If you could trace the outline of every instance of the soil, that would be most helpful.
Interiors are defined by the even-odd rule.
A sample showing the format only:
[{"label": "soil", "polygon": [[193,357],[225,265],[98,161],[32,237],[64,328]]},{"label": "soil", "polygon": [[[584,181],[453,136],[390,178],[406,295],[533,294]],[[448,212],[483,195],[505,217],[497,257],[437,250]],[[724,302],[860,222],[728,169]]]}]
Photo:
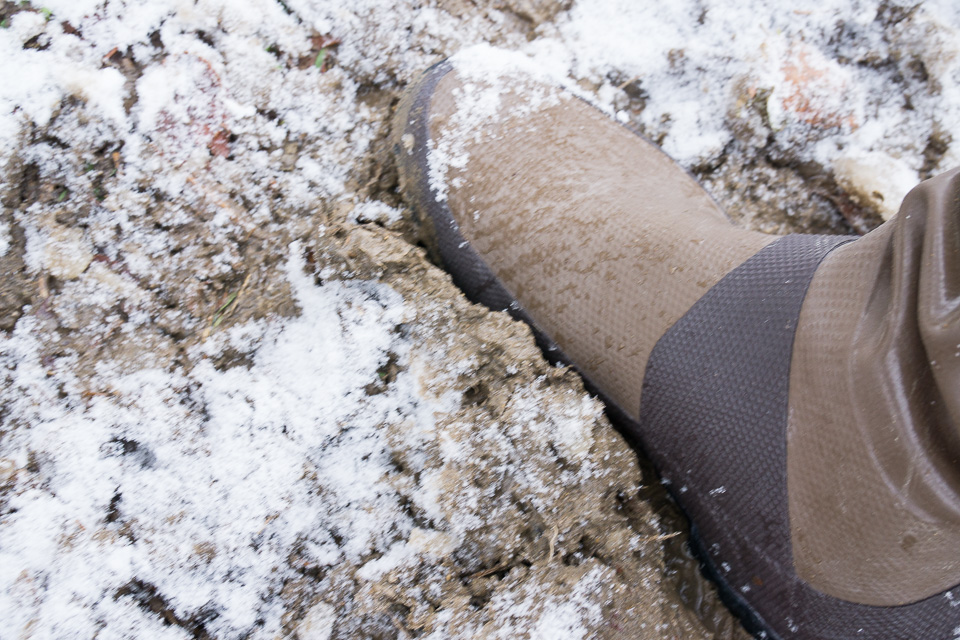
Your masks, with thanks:
[{"label": "soil", "polygon": [[[117,124],[83,91],[62,94],[45,123],[24,120],[14,151],[4,155],[0,221],[7,243],[0,257],[0,347],[5,351],[0,402],[0,522],[12,522],[29,492],[55,483],[58,451],[34,449],[22,460],[15,450],[45,418],[22,405],[37,402],[19,376],[28,363],[57,391],[43,401],[67,416],[84,416],[97,402],[136,405],[138,392],[112,385],[126,376],[152,370],[189,382],[195,370],[250,371],[259,367],[258,344],[234,345],[226,336],[257,323],[283,325],[300,317],[303,304],[286,270],[293,259],[318,287],[384,285],[401,298],[407,315],[388,329],[410,349],[388,355],[356,393],[371,398],[405,393],[455,404],[435,414],[436,430],[417,435],[411,420],[385,420],[376,428],[390,462],[389,490],[409,529],[390,535],[410,556],[393,560],[392,545],[378,543],[326,565],[311,554],[309,537],[284,548],[285,558],[270,570],[277,581],[257,591],[257,606],[277,614],[277,638],[550,637],[550,630],[588,638],[747,638],[688,555],[685,524],[648,467],[615,431],[573,371],[546,363],[526,326],[467,302],[443,271],[428,259],[412,214],[403,203],[388,139],[393,109],[412,74],[473,40],[514,47],[536,38],[573,3],[509,0],[488,6],[460,0],[441,0],[432,7],[437,21],[462,27],[462,34],[422,25],[398,45],[391,34],[403,32],[386,16],[382,25],[356,9],[365,26],[356,33],[322,33],[296,2],[280,3],[288,42],[248,29],[262,45],[263,70],[275,66],[283,79],[264,89],[231,66],[234,44],[224,28],[194,29],[176,36],[159,25],[138,35],[136,43],[106,51],[97,70],[115,70],[127,123]],[[767,232],[863,233],[883,221],[881,208],[804,151],[825,134],[813,126],[804,136],[772,125],[762,89],[738,86],[726,117],[731,138],[720,153],[688,167],[737,221]],[[136,573],[83,603],[109,626],[117,622],[97,608],[117,601],[180,638],[259,637],[270,614],[247,627],[231,621],[215,601],[197,600]],[[38,19],[28,28],[22,16],[43,14],[26,3],[3,2],[0,21],[14,21],[23,50],[45,51],[59,40],[95,32],[96,20]],[[124,539],[151,554],[145,523],[127,515],[120,493],[96,506],[97,541]],[[620,88],[613,104],[655,141],[667,134],[641,119],[650,95],[642,81],[612,75],[601,82]],[[931,90],[913,54],[895,48],[885,59],[860,61],[884,71],[905,94]],[[196,94],[168,99],[148,123],[150,75],[160,69],[187,77]],[[26,610],[23,637],[41,628],[46,586],[6,605]],[[925,175],[937,170],[952,138],[939,130],[920,142]],[[209,420],[195,384],[170,392],[189,420]],[[311,130],[295,123],[306,112],[288,94],[320,101],[324,121]],[[891,12],[878,17],[879,30],[893,42],[905,38],[907,16]],[[132,440],[121,441],[122,455],[150,468],[153,454]],[[253,104],[252,116],[231,117],[225,91],[232,81],[231,100]],[[373,67],[349,49],[381,44]],[[16,584],[40,584],[40,577],[24,569]],[[451,440],[462,450],[454,459],[441,453]],[[212,546],[200,548],[192,559],[218,556]],[[29,337],[34,352],[17,352]]]}]

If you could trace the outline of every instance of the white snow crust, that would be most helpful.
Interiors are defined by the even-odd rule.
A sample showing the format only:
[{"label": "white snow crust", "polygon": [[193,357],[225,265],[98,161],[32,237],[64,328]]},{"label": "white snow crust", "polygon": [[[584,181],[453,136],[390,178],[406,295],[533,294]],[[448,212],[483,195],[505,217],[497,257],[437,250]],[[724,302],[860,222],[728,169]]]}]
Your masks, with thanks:
[{"label": "white snow crust", "polygon": [[[268,0],[44,0],[42,12],[20,12],[0,32],[0,164],[7,167],[16,154],[52,172],[61,153],[48,142],[25,146],[32,129],[48,126],[66,97],[82,100],[96,121],[73,128],[76,137],[98,136],[123,141],[124,175],[93,216],[86,238],[54,237],[29,208],[12,213],[27,235],[26,263],[33,272],[61,268],[64,279],[82,271],[86,295],[108,307],[124,296],[137,300],[132,280],[107,274],[91,253],[116,228],[125,233],[149,203],[136,189],[146,181],[214,214],[210,226],[223,232],[266,226],[276,207],[264,192],[267,182],[282,179],[288,207],[310,208],[319,198],[351,200],[348,170],[378,135],[360,83],[399,86],[436,59],[434,51],[459,51],[471,83],[495,83],[517,70],[582,90],[610,113],[620,113],[620,85],[638,78],[648,97],[641,124],[662,136],[665,151],[687,167],[715,158],[733,138],[725,115],[737,108],[735,87],[764,98],[774,132],[785,140],[817,130],[806,155],[824,166],[883,173],[872,187],[894,202],[917,181],[927,139],[936,129],[952,140],[938,170],[960,163],[960,5],[950,0],[923,1],[897,35],[940,88],[938,94],[919,96],[907,110],[876,67],[855,62],[889,56],[890,44],[876,21],[879,0],[800,0],[788,3],[706,0],[646,3],[629,0],[580,0],[527,40],[508,41],[511,55],[483,44],[481,28],[430,3],[407,0],[287,0],[284,5]],[[410,314],[404,298],[383,283],[355,281],[314,286],[294,245],[285,273],[301,311],[297,318],[252,322],[217,333],[192,355],[202,363],[189,371],[149,368],[130,373],[105,359],[92,386],[72,373],[70,353],[51,364],[40,360],[34,317],[25,314],[10,335],[0,336],[0,368],[11,381],[1,392],[0,485],[9,495],[0,523],[0,636],[47,638],[189,638],[117,593],[148,583],[171,598],[170,607],[185,616],[209,612],[206,629],[217,638],[275,638],[284,622],[276,596],[289,576],[280,571],[293,551],[317,565],[369,560],[360,573],[369,580],[451,547],[450,539],[419,529],[403,509],[392,484],[384,425],[403,424],[410,448],[435,429],[434,415],[455,412],[460,399],[429,394],[412,372],[399,376],[388,393],[371,396],[363,391],[392,354],[404,360],[412,344],[393,329]],[[546,600],[530,638],[582,638],[600,610],[586,598],[602,575],[587,573],[568,601]],[[281,70],[269,47],[278,44],[290,55],[307,54],[312,31],[339,37],[338,65],[321,75],[314,68]],[[572,401],[556,439],[576,459],[587,436],[577,429],[599,410],[593,401]],[[132,275],[149,273],[155,260],[169,260],[163,234],[138,234],[126,260]],[[239,170],[215,159],[207,183],[194,178],[223,126],[238,136]],[[449,172],[466,164],[462,148],[433,148],[430,175],[441,195]],[[272,174],[282,143],[304,135],[323,144],[302,150],[292,172]],[[103,61],[119,49],[147,65],[134,86]],[[398,221],[401,211],[379,202],[357,201],[350,220]],[[472,104],[462,130],[497,112],[468,82],[459,98]],[[252,355],[250,364],[220,371],[202,357],[230,347]],[[328,637],[332,613],[319,604],[300,637]],[[217,189],[241,180],[252,208],[233,211]],[[505,638],[524,602],[495,601]],[[417,499],[426,513],[439,515],[443,496],[431,492],[429,477]],[[10,224],[0,223],[0,258],[12,247]],[[133,524],[124,530],[103,519],[115,507]],[[133,326],[148,326],[150,315],[133,305]],[[225,248],[217,268],[230,271],[237,258]],[[222,33],[216,49],[196,34],[201,31]],[[445,458],[457,459],[458,442],[445,440]],[[538,414],[534,392],[517,407]],[[191,221],[183,210],[166,221],[171,227]],[[170,54],[157,58],[152,33]],[[64,30],[66,21],[83,33],[83,39]],[[848,38],[835,38],[841,20]],[[82,176],[64,187],[79,190]]]}]

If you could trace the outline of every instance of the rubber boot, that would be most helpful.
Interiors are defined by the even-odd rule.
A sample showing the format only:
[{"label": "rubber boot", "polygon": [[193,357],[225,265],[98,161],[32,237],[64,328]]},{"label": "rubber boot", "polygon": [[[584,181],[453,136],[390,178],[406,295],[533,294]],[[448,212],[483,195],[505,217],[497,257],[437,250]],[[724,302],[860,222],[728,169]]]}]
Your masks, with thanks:
[{"label": "rubber boot", "polygon": [[780,238],[736,228],[695,181],[657,148],[537,71],[524,57],[487,48],[469,50],[427,71],[406,93],[398,109],[393,133],[402,187],[440,259],[469,298],[528,321],[549,356],[575,366],[639,442],[692,522],[692,542],[728,604],[757,632],[779,638],[953,638],[960,623],[959,503],[960,289],[959,179],[955,172],[923,185],[906,199],[904,213],[865,238],[792,235]]}]

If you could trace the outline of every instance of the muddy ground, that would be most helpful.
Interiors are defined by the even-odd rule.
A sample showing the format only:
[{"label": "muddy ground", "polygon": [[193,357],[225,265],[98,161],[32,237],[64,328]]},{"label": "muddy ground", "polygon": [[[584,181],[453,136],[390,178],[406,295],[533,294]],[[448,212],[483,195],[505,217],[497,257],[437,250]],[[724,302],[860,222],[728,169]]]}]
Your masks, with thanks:
[{"label": "muddy ground", "polygon": [[[416,71],[473,41],[515,48],[548,36],[571,4],[515,0],[489,4],[451,0],[428,4],[430,19],[416,22],[417,3],[402,3],[379,17],[370,2],[323,19],[325,3],[255,3],[263,15],[238,17],[226,3],[209,2],[197,14],[175,4],[137,23],[106,8],[73,17],[26,3],[3,2],[0,21],[26,59],[89,70],[95,90],[62,80],[48,115],[25,114],[4,157],[0,313],[3,388],[0,404],[0,512],[7,593],[0,607],[19,637],[88,636],[367,638],[524,637],[631,638],[746,638],[687,556],[683,521],[671,509],[652,473],[614,430],[572,371],[545,363],[525,326],[467,302],[438,266],[428,261],[412,214],[404,204],[388,142],[393,107]],[[732,88],[724,117],[730,140],[688,167],[737,221],[768,232],[861,233],[889,216],[889,204],[862,179],[862,166],[826,166],[806,151],[846,125],[845,115],[807,105],[793,128],[771,124],[768,89],[745,82]],[[207,491],[188,483],[162,500],[147,490],[242,449],[255,432],[292,443],[296,475],[271,478],[280,493],[257,496],[257,522],[208,500],[175,497]],[[882,2],[869,32],[887,43],[880,55],[839,28],[832,58],[879,75],[910,103],[939,90],[910,26],[918,13]],[[221,411],[218,398],[249,388],[246,400],[256,415],[259,388],[287,366],[344,391],[317,401],[297,396],[331,435],[321,442],[296,434],[296,411],[280,422]],[[669,122],[653,125],[642,117],[656,86],[615,70],[580,79],[658,143],[668,140]],[[336,307],[329,342],[344,345],[345,364],[325,364],[333,347],[270,359],[318,301]],[[936,173],[952,142],[950,131],[932,124],[914,142],[918,178]],[[323,473],[356,451],[346,443],[360,432],[378,466],[353,468],[352,484],[337,485]],[[366,321],[382,343],[366,361],[365,335],[354,332]],[[120,550],[134,558],[120,569],[94,569]],[[697,72],[679,48],[671,60],[677,74]],[[308,526],[292,521],[290,504],[311,514]],[[226,470],[208,483],[230,485],[237,473]],[[228,605],[240,597],[255,614],[242,614]],[[43,548],[24,539],[29,531],[42,531]],[[77,607],[71,616],[55,613],[65,600]],[[803,68],[785,81],[804,87]],[[359,528],[365,513],[382,524]]]}]

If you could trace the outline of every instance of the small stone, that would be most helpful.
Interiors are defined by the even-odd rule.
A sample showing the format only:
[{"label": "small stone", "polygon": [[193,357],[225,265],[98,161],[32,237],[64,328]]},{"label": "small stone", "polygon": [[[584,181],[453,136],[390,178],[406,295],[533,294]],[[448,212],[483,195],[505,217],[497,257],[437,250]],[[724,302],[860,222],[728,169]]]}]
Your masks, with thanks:
[{"label": "small stone", "polygon": [[85,271],[92,261],[94,255],[81,230],[57,225],[52,227],[47,241],[44,247],[44,266],[54,276],[63,280],[70,280],[76,278]]},{"label": "small stone", "polygon": [[429,554],[440,557],[444,557],[450,554],[455,550],[457,545],[452,536],[440,531],[428,530],[415,527],[411,531],[408,541],[408,546],[413,550],[419,553],[425,554]]},{"label": "small stone", "polygon": [[292,171],[296,166],[297,161],[299,157],[299,144],[295,141],[289,141],[284,144],[281,159],[281,169],[284,171]]},{"label": "small stone", "polygon": [[0,458],[0,487],[4,487],[12,483],[16,476],[18,468],[17,462],[10,458]]},{"label": "small stone", "polygon": [[918,181],[918,175],[901,161],[885,154],[874,152],[852,153],[843,156],[834,162],[833,168],[838,184],[861,205],[876,210],[885,221],[896,215],[901,202],[908,192]]},{"label": "small stone", "polygon": [[327,640],[330,638],[336,618],[336,612],[334,607],[329,604],[324,602],[320,602],[312,607],[296,628],[296,635],[299,640]]}]

